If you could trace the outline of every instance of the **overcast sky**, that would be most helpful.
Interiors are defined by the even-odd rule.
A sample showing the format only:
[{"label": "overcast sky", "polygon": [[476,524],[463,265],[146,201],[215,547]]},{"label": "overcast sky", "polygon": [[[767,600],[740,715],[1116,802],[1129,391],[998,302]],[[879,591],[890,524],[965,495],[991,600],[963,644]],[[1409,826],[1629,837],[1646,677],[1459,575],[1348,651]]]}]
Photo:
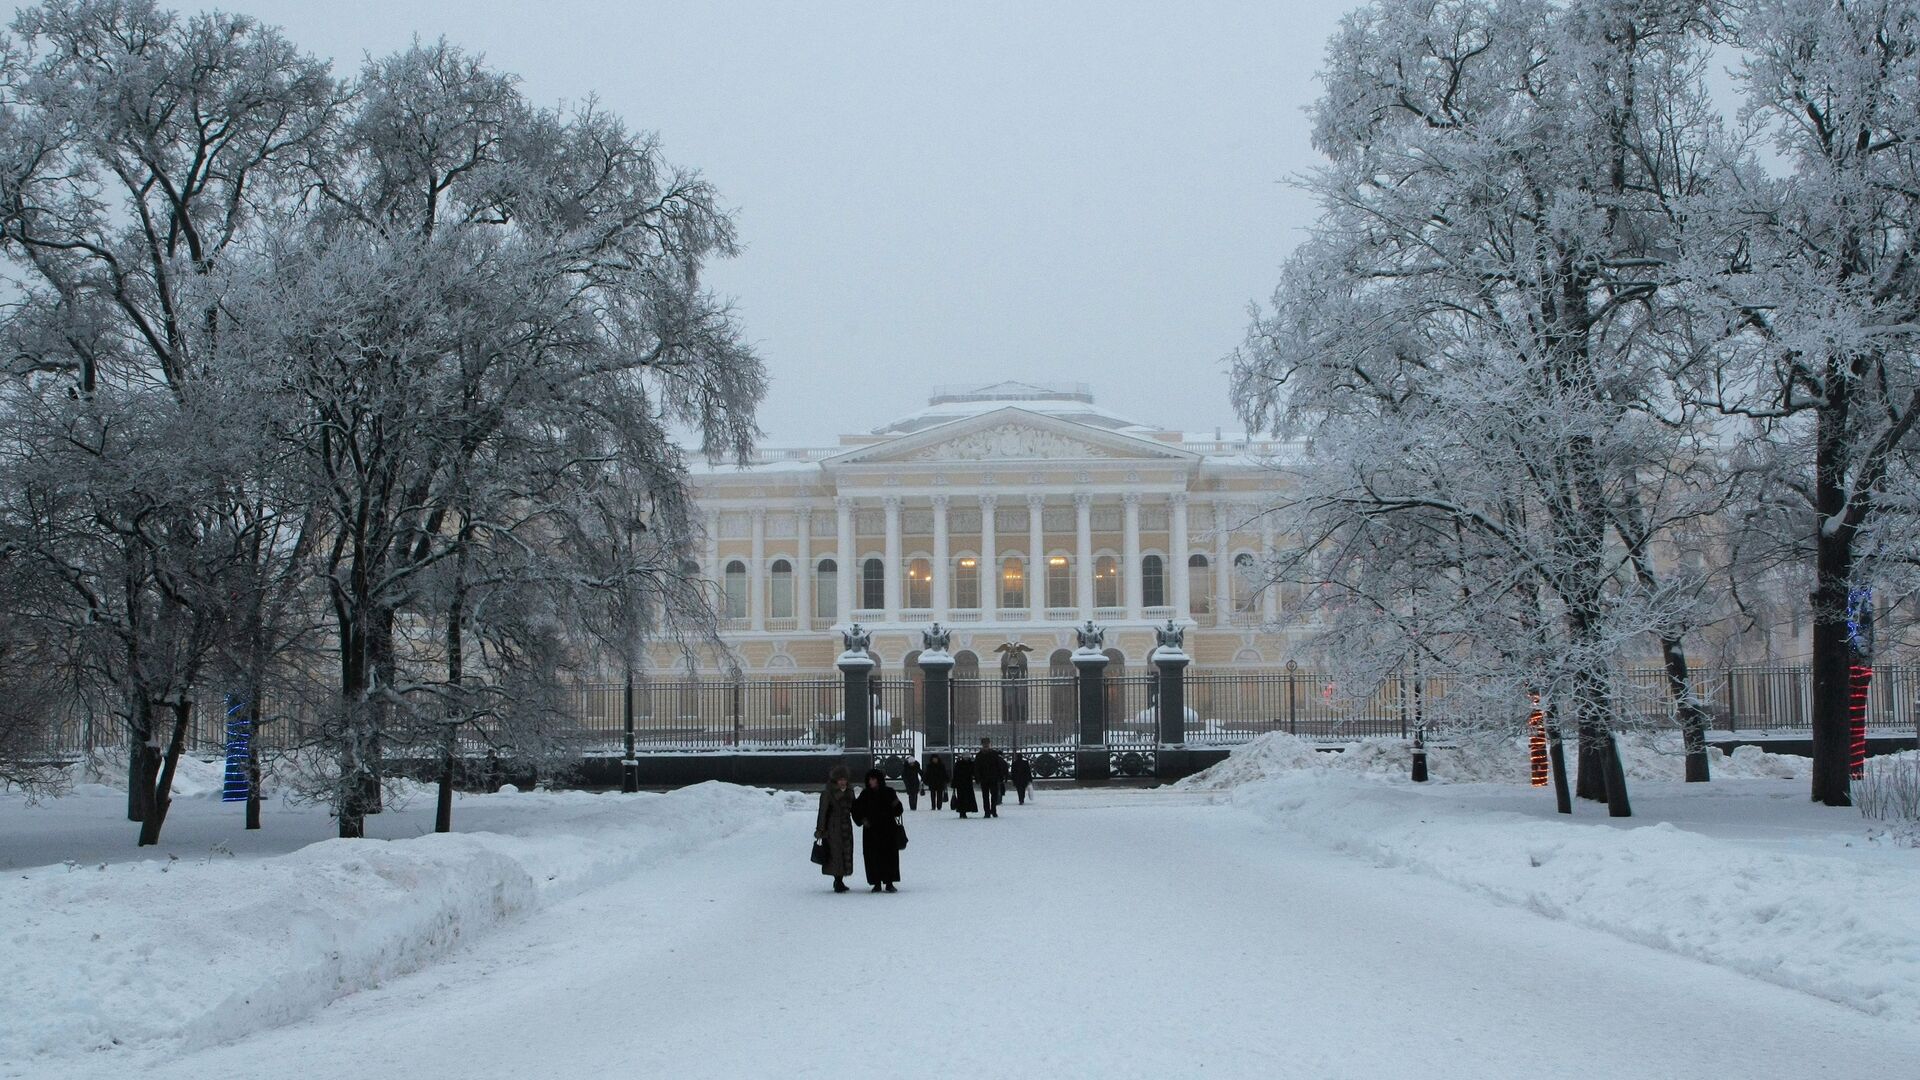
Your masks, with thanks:
[{"label": "overcast sky", "polygon": [[345,71],[418,35],[447,37],[523,78],[529,95],[543,104],[595,94],[633,126],[658,132],[670,160],[702,170],[736,211],[744,252],[711,270],[710,284],[733,299],[773,378],[762,421],[769,445],[816,443],[870,428],[923,405],[930,384],[1018,378],[1092,383],[1098,401],[1143,422],[1196,430],[1234,426],[1222,359],[1243,336],[1248,302],[1266,297],[1314,208],[1284,181],[1316,163],[1302,110],[1314,97],[1323,44],[1347,5],[1251,0],[1211,3],[746,3],[229,0],[220,4],[161,0],[180,9],[217,6],[260,16]]}]

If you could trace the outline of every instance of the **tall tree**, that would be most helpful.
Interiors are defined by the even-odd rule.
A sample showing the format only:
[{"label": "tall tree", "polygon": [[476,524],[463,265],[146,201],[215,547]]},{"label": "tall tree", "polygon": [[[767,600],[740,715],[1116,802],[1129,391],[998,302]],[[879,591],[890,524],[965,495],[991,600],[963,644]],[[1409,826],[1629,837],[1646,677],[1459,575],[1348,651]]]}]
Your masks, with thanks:
[{"label": "tall tree", "polygon": [[[1662,479],[1709,464],[1689,442],[1662,365],[1676,331],[1668,266],[1680,205],[1710,184],[1718,131],[1701,81],[1703,5],[1682,3],[1385,0],[1351,16],[1328,47],[1327,93],[1314,107],[1315,141],[1331,162],[1307,182],[1325,208],[1317,237],[1292,260],[1269,315],[1258,320],[1235,361],[1235,402],[1248,423],[1310,433],[1321,469],[1302,507],[1323,517],[1307,533],[1362,535],[1371,521],[1402,514],[1421,524],[1393,529],[1383,557],[1406,566],[1451,551],[1454,605],[1429,608],[1429,620],[1453,611],[1461,635],[1525,627],[1547,651],[1510,638],[1479,650],[1544,666],[1521,682],[1550,681],[1581,733],[1580,791],[1627,813],[1625,786],[1611,738],[1622,695],[1613,669],[1633,638],[1656,630],[1672,656],[1686,618],[1648,561],[1622,558],[1675,524],[1708,511]],[[1682,657],[1675,672],[1682,708],[1690,701]],[[1406,544],[1437,544],[1413,563]]]},{"label": "tall tree", "polygon": [[1699,205],[1689,221],[1686,246],[1705,312],[1717,315],[1723,338],[1682,370],[1696,400],[1754,424],[1746,449],[1779,493],[1799,502],[1787,536],[1795,553],[1811,564],[1814,763],[1811,797],[1830,806],[1849,805],[1849,599],[1872,584],[1877,563],[1911,558],[1910,530],[1886,512],[1900,500],[1901,455],[1913,453],[1920,414],[1920,271],[1912,226],[1920,214],[1920,10],[1905,0],[1756,0],[1740,6],[1730,39],[1746,57],[1739,71],[1749,110],[1771,141],[1779,169],[1749,162]]}]

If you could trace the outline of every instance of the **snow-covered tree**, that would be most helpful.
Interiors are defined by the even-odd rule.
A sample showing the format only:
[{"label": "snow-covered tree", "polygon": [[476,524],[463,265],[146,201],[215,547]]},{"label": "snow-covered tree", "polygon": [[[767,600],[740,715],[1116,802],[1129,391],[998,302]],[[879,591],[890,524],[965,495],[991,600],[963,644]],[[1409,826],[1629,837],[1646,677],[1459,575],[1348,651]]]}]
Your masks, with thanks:
[{"label": "snow-covered tree", "polygon": [[1768,168],[1748,162],[1692,208],[1685,241],[1704,326],[1717,324],[1721,338],[1681,370],[1692,398],[1747,422],[1745,453],[1769,482],[1751,517],[1811,570],[1814,757],[1813,798],[1831,805],[1848,805],[1849,596],[1913,562],[1912,463],[1920,414],[1920,269],[1916,266],[1913,225],[1920,211],[1920,11],[1909,0],[1757,0],[1739,6],[1730,37],[1745,58],[1738,72],[1749,112],[1776,155]]},{"label": "snow-covered tree", "polygon": [[1720,136],[1702,81],[1705,5],[1604,0],[1383,0],[1349,17],[1328,47],[1325,94],[1314,107],[1315,143],[1331,161],[1307,182],[1324,206],[1316,236],[1289,261],[1282,284],[1235,359],[1234,401],[1248,423],[1306,435],[1311,444],[1307,471],[1287,510],[1293,529],[1332,556],[1329,596],[1341,597],[1344,622],[1390,628],[1405,648],[1512,690],[1541,688],[1581,732],[1580,791],[1628,813],[1624,779],[1611,743],[1624,691],[1614,674],[1622,655],[1651,634],[1663,648],[1698,776],[1704,779],[1703,712],[1690,688],[1681,636],[1696,621],[1699,584],[1663,571],[1652,545],[1716,509],[1715,454],[1665,375],[1670,355],[1693,348],[1692,331],[1670,297],[1679,207],[1713,183]]},{"label": "snow-covered tree", "polygon": [[248,456],[226,439],[204,347],[217,328],[213,310],[188,298],[196,283],[249,241],[261,206],[292,195],[306,157],[331,126],[340,95],[324,66],[248,19],[224,14],[181,18],[138,0],[71,0],[21,10],[0,61],[0,247],[16,296],[3,318],[9,364],[5,420],[9,430],[6,513],[26,555],[64,585],[66,604],[43,612],[42,625],[67,624],[84,676],[114,688],[131,736],[129,817],[142,822],[142,843],[154,842],[165,816],[168,785],[210,661],[228,645],[238,562],[251,547],[230,529],[237,508],[254,500],[234,467]]},{"label": "snow-covered tree", "polygon": [[[568,111],[533,108],[508,78],[443,42],[370,63],[355,88],[355,107],[331,156],[316,160],[315,210],[297,216],[222,299],[239,327],[222,344],[249,365],[274,365],[304,416],[301,433],[309,495],[326,518],[321,558],[340,649],[340,708],[319,736],[339,767],[335,797],[343,835],[356,835],[377,791],[383,741],[445,745],[456,725],[506,714],[497,697],[515,684],[514,716],[529,716],[541,685],[551,689],[568,629],[557,597],[604,570],[604,553],[581,549],[578,516],[609,490],[646,509],[645,526],[672,545],[654,554],[677,572],[691,554],[684,462],[667,426],[694,430],[709,454],[745,455],[765,375],[738,335],[730,311],[698,283],[703,262],[732,252],[732,227],[704,180],[665,164],[651,139],[633,134],[593,103]],[[403,623],[439,625],[435,675],[410,646]]]}]

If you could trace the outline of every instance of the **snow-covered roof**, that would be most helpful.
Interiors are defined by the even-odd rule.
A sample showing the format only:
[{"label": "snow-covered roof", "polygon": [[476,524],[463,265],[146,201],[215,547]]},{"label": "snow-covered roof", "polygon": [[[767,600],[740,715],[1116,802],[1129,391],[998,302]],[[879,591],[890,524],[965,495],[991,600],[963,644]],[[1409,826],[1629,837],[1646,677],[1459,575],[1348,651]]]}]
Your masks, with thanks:
[{"label": "snow-covered roof", "polygon": [[1012,406],[1028,411],[1110,430],[1148,431],[1153,429],[1095,404],[1090,388],[1085,384],[1058,384],[1004,381],[980,386],[950,386],[936,387],[926,407],[872,430],[874,434],[905,434]]}]

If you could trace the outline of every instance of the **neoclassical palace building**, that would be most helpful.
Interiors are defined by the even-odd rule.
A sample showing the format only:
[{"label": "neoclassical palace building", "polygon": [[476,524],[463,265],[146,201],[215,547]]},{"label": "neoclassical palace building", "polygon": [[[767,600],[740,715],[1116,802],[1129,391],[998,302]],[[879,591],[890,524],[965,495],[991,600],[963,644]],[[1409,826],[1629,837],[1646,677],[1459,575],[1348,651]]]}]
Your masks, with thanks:
[{"label": "neoclassical palace building", "polygon": [[[1075,625],[1089,619],[1108,627],[1109,654],[1127,669],[1141,667],[1154,640],[1151,627],[1171,618],[1188,621],[1187,648],[1197,667],[1274,667],[1288,661],[1293,640],[1283,588],[1256,588],[1257,566],[1277,540],[1260,509],[1274,500],[1282,444],[1233,436],[1198,436],[1139,423],[1098,406],[1088,386],[1010,383],[935,390],[926,408],[827,448],[764,450],[751,465],[707,467],[693,477],[707,533],[702,568],[725,600],[725,635],[746,674],[832,674],[840,627],[856,620],[872,630],[881,670],[898,672],[920,645],[920,630],[935,620],[953,627],[957,677],[995,663],[1002,643],[1024,643],[1038,669],[1063,667]],[[662,676],[676,661],[663,652],[655,658]]]}]

